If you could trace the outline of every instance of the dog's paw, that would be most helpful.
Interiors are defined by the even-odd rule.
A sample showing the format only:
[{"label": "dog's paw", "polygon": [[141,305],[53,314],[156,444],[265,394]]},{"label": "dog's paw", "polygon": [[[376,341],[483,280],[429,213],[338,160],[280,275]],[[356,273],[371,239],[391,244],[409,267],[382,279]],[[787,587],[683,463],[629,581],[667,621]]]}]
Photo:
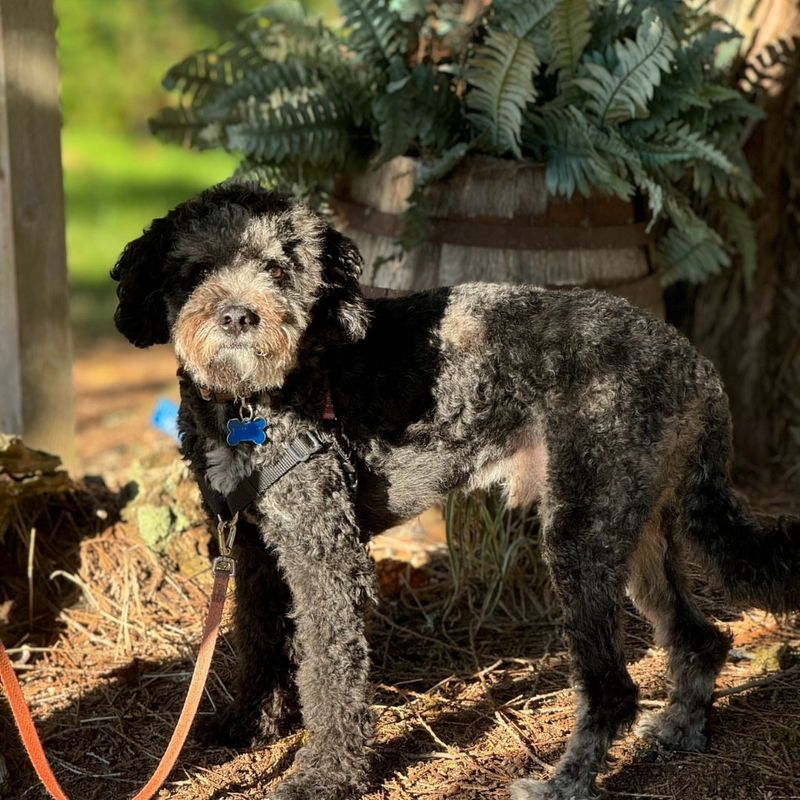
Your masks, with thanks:
[{"label": "dog's paw", "polygon": [[243,712],[238,705],[233,704],[211,717],[198,719],[195,728],[194,735],[197,740],[207,746],[217,746],[240,750],[262,747],[274,742],[291,732],[299,723],[299,715],[284,714],[279,719],[264,713],[255,714]]},{"label": "dog's paw", "polygon": [[549,781],[542,781],[531,779],[520,779],[512,782],[510,800],[599,800],[600,796],[594,787],[588,788],[572,782],[559,781],[557,778]]},{"label": "dog's paw", "polygon": [[689,713],[683,706],[672,705],[659,712],[649,712],[643,715],[635,728],[635,734],[660,750],[688,752],[702,752],[707,748],[708,738],[705,732],[706,720],[705,711],[698,710],[694,713]]}]

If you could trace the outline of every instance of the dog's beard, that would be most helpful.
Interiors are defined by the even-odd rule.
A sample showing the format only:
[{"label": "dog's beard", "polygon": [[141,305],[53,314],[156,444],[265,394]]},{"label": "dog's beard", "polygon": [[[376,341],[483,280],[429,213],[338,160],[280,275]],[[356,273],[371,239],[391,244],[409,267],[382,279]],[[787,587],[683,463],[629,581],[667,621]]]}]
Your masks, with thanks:
[{"label": "dog's beard", "polygon": [[247,396],[262,390],[279,388],[295,364],[299,334],[295,327],[277,320],[271,321],[262,316],[258,329],[238,337],[232,337],[220,328],[215,315],[211,317],[195,311],[188,305],[180,313],[173,329],[173,339],[177,357],[195,382],[214,391],[230,392],[240,396]]}]

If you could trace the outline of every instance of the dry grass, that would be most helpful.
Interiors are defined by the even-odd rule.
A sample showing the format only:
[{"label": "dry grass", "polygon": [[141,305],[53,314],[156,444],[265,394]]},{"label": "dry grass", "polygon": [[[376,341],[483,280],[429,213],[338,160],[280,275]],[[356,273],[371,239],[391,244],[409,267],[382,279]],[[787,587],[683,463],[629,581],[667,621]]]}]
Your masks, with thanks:
[{"label": "dry grass", "polygon": [[531,619],[555,620],[560,612],[541,556],[538,517],[535,509],[509,509],[501,492],[486,493],[481,491],[468,494],[459,492],[449,495],[445,509],[449,564],[449,591],[442,612],[443,621],[465,615],[473,632],[500,617],[517,625]]},{"label": "dry grass", "polygon": [[[568,664],[556,626],[546,619],[519,624],[497,602],[498,615],[485,614],[477,629],[456,606],[442,626],[434,615],[446,593],[447,565],[432,566],[428,586],[384,601],[373,617],[372,634],[378,734],[374,749],[374,789],[368,800],[506,799],[508,781],[526,772],[545,777],[558,757],[572,725],[573,701],[568,685]],[[80,595],[52,618],[57,640],[33,649],[19,635],[12,651],[56,771],[73,798],[96,800],[128,796],[155,766],[175,722],[189,678],[210,586],[208,572],[187,578],[175,574],[119,524],[79,542],[77,569],[59,576]],[[613,797],[781,799],[800,796],[800,673],[797,666],[772,675],[760,675],[753,659],[741,658],[727,665],[713,722],[717,737],[710,753],[655,762],[630,735],[614,749],[614,762],[604,784]],[[243,754],[188,745],[163,797],[187,800],[222,798],[260,798],[288,767],[304,736],[300,731],[267,749]],[[647,627],[630,614],[628,641],[634,676],[643,688],[644,705],[657,706],[665,700],[664,655],[650,649]],[[799,645],[800,629],[756,614],[736,618],[732,624],[740,654],[751,655],[768,645]],[[44,799],[4,714],[0,729],[17,799]],[[205,714],[226,701],[234,654],[227,634],[222,636],[202,710]],[[204,544],[204,533],[195,531],[198,548]]]}]

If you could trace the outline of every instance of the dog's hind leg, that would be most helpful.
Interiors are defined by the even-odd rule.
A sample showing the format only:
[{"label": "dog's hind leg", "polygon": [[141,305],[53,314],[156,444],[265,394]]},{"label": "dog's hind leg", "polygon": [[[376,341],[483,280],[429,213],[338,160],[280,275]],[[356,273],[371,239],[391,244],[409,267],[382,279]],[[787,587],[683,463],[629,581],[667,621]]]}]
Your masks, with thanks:
[{"label": "dog's hind leg", "polygon": [[278,569],[276,556],[264,546],[259,531],[246,521],[240,521],[234,553],[237,568],[235,582],[236,601],[234,630],[237,659],[232,702],[212,719],[200,726],[198,735],[207,742],[237,748],[266,743],[284,734],[299,721],[299,706],[294,678],[294,665],[291,652],[294,623],[289,617],[291,597],[285,580]]},{"label": "dog's hind leg", "polygon": [[513,783],[511,800],[590,800],[597,797],[595,779],[613,740],[621,728],[632,723],[636,715],[638,691],[626,669],[621,639],[620,611],[626,580],[627,555],[634,540],[639,514],[622,515],[609,511],[614,502],[624,503],[625,498],[608,495],[601,502],[566,505],[560,496],[551,518],[544,523],[545,551],[556,589],[564,609],[566,629],[578,697],[578,714],[574,731],[552,778],[545,782],[524,779]]},{"label": "dog's hind leg", "polygon": [[697,606],[686,583],[682,552],[675,538],[678,516],[675,512],[674,499],[664,504],[648,525],[644,535],[631,561],[630,595],[636,606],[653,625],[657,644],[668,650],[668,672],[673,684],[668,704],[663,710],[644,715],[637,726],[637,734],[667,749],[686,751],[703,750],[707,744],[706,721],[715,682],[730,647],[730,638],[707,619]]}]

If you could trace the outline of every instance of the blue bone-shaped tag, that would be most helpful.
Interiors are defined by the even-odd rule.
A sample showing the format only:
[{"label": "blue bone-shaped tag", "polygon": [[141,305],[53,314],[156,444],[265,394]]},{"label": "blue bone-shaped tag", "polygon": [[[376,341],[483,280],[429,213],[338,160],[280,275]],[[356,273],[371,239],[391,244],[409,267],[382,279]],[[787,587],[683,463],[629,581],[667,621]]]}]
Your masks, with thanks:
[{"label": "blue bone-shaped tag", "polygon": [[266,431],[267,421],[262,417],[256,417],[250,420],[228,419],[227,424],[228,433],[226,441],[229,446],[235,446],[243,442],[251,442],[259,445],[264,444],[267,439]]}]

